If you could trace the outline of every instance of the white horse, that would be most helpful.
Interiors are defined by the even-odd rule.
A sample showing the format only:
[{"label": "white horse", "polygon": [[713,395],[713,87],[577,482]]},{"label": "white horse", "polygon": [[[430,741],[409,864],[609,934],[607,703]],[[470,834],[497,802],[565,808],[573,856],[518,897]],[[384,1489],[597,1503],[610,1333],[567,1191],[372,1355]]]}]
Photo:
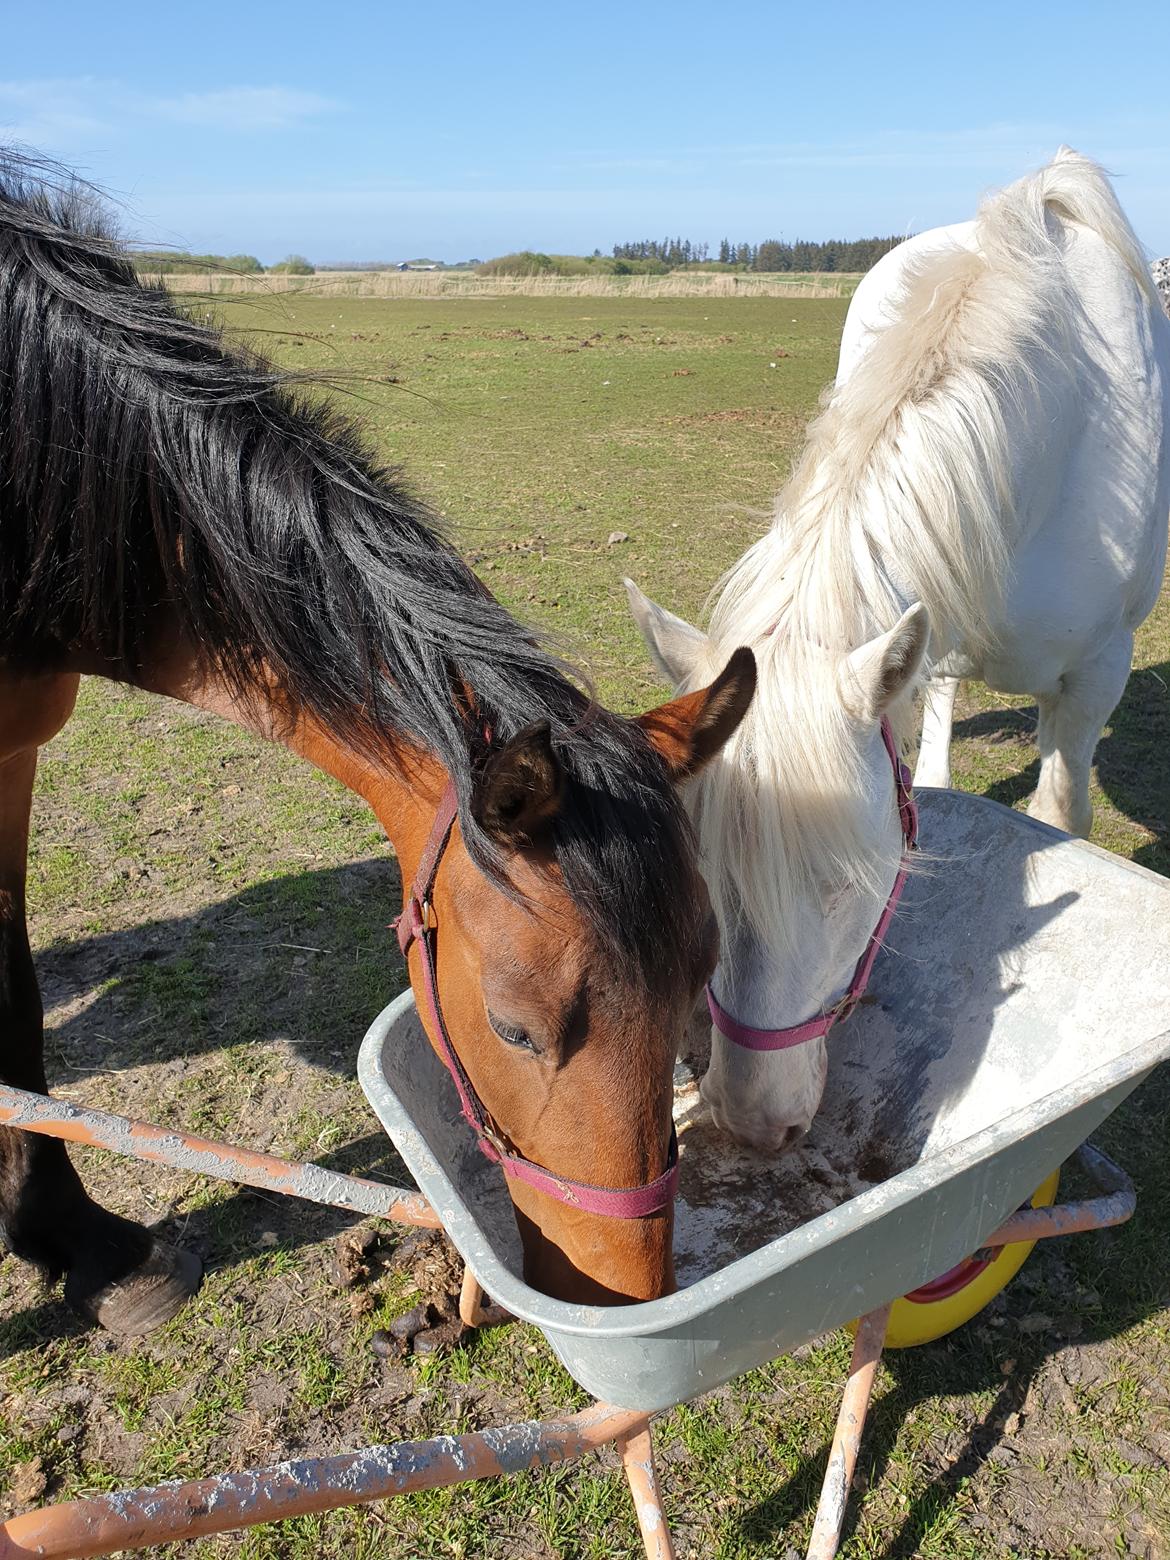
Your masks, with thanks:
[{"label": "white horse", "polygon": [[[691,790],[723,945],[713,993],[732,1026],[779,1030],[831,1011],[848,988],[899,870],[904,845],[889,756],[878,723],[886,716],[899,743],[913,736],[913,691],[930,668],[918,780],[946,786],[953,698],[961,677],[1038,699],[1041,768],[1032,814],[1079,835],[1090,829],[1089,769],[1096,742],[1127,681],[1135,629],[1153,608],[1163,576],[1170,505],[1170,329],[1137,242],[1101,170],[1065,148],[1049,166],[986,201],[976,220],[904,242],[863,279],[847,315],[836,384],[777,507],[774,524],[722,581],[708,636],[654,605],[628,581],[632,608],[659,668],[681,689],[706,683],[738,644],[752,645],[760,671],[756,698],[737,734]],[[819,1104],[827,1065],[824,1037],[777,1051],[744,1050],[715,1028],[703,1093],[718,1124],[745,1143],[775,1151],[805,1133]]]}]

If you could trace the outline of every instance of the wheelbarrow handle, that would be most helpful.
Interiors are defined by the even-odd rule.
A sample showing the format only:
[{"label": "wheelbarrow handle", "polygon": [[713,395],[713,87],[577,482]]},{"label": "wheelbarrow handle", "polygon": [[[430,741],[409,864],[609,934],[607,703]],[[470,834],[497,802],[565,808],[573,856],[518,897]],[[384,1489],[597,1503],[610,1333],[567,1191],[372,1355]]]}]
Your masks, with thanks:
[{"label": "wheelbarrow handle", "polygon": [[1076,1157],[1083,1169],[1100,1189],[1101,1195],[1093,1198],[1036,1208],[1027,1207],[1014,1214],[981,1244],[986,1248],[1060,1236],[1119,1225],[1129,1220],[1136,1208],[1136,1190],[1130,1177],[1107,1155],[1090,1143],[1084,1143],[1077,1151]]},{"label": "wheelbarrow handle", "polygon": [[[560,1420],[523,1422],[460,1435],[370,1447],[342,1455],[286,1462],[265,1468],[110,1494],[99,1494],[31,1511],[0,1524],[0,1560],[101,1556],[236,1530],[247,1526],[372,1502],[394,1496],[539,1468],[577,1458],[615,1441],[640,1446],[649,1423],[647,1414],[596,1403]],[[668,1539],[653,1552],[666,1560],[671,1556]],[[655,1506],[656,1528],[665,1527],[660,1506]]]},{"label": "wheelbarrow handle", "polygon": [[351,1176],[312,1163],[287,1161],[271,1155],[108,1113],[0,1084],[0,1125],[105,1149],[118,1154],[355,1212],[428,1228],[442,1228],[440,1219],[422,1193]]}]

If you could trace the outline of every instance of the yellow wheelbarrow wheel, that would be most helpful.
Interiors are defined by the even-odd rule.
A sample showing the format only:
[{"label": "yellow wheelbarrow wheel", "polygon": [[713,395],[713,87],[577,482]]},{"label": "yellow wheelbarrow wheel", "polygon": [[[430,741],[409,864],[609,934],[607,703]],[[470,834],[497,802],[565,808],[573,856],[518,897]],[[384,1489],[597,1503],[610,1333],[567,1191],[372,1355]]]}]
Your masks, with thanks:
[{"label": "yellow wheelbarrow wheel", "polygon": [[[1035,1240],[1011,1243],[989,1254],[966,1258],[948,1272],[893,1303],[885,1341],[885,1348],[907,1348],[931,1342],[963,1326],[999,1294],[1020,1270],[1035,1244]],[[1060,1176],[1059,1167],[1043,1182],[1029,1201],[1032,1207],[1051,1206],[1055,1200]]]}]

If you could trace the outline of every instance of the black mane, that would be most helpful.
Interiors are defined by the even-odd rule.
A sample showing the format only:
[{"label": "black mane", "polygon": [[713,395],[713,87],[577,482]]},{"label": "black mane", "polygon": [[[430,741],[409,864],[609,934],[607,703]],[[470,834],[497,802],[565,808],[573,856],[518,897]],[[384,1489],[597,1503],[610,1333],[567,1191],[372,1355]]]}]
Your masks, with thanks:
[{"label": "black mane", "polygon": [[537,719],[548,719],[570,784],[554,843],[568,891],[619,966],[661,988],[690,954],[696,930],[688,824],[661,761],[639,728],[589,702],[555,659],[488,594],[396,472],[378,466],[337,409],[294,393],[286,375],[222,342],[219,333],[181,311],[166,291],[143,286],[88,191],[11,156],[0,161],[0,661],[20,671],[48,670],[79,652],[105,661],[112,676],[133,681],[162,625],[175,625],[211,667],[246,698],[266,667],[293,710],[309,712],[351,745],[386,761],[396,739],[432,751],[458,784],[464,838],[481,867],[496,874],[499,866],[468,805],[475,765],[483,758],[485,724],[499,743]]}]

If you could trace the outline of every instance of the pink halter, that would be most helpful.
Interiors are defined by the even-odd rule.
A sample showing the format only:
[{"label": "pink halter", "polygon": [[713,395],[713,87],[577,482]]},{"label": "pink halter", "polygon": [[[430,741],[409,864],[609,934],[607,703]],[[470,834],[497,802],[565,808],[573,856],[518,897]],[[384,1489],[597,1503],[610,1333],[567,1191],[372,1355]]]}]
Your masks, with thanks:
[{"label": "pink halter", "polygon": [[394,923],[400,947],[409,964],[409,949],[416,944],[421,954],[425,1016],[459,1095],[462,1113],[486,1158],[500,1165],[508,1178],[520,1180],[559,1201],[593,1214],[624,1219],[642,1218],[670,1206],[675,1195],[679,1173],[677,1136],[672,1126],[666,1171],[651,1183],[640,1187],[614,1189],[562,1178],[509,1149],[485,1109],[452,1044],[442,1013],[436,973],[436,920],[430,897],[443,853],[449,841],[458,811],[455,784],[447,783],[403,913]]},{"label": "pink halter", "polygon": [[[787,1049],[827,1035],[834,1025],[852,1012],[865,993],[876,957],[892,921],[905,885],[907,874],[904,863],[899,869],[888,900],[872,935],[855,968],[852,980],[844,996],[827,1012],[801,1024],[780,1029],[759,1029],[740,1023],[719,1004],[709,982],[706,987],[706,997],[712,1021],[716,1029],[733,1044],[752,1051],[773,1051]],[[912,795],[910,773],[898,754],[888,719],[882,717],[881,734],[893,768],[898,808],[906,851],[917,848],[918,811]]]}]

